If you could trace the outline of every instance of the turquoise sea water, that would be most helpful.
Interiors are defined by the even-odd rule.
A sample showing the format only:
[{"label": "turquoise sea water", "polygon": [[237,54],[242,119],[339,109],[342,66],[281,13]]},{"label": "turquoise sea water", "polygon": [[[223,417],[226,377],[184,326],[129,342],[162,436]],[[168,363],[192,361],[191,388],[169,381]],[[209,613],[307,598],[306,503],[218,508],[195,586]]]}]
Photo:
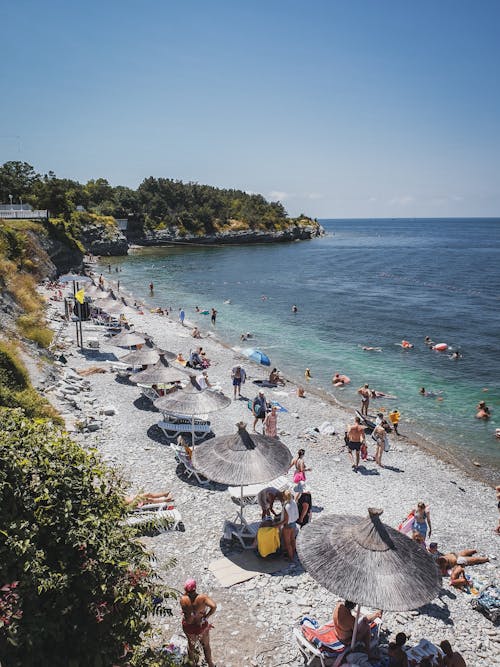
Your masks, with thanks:
[{"label": "turquoise sea water", "polygon": [[[195,314],[194,307],[218,309],[217,334],[233,345],[247,346],[239,340],[241,332],[251,331],[254,337],[250,344],[263,350],[286,375],[303,379],[306,366],[311,369],[314,385],[330,391],[340,402],[351,406],[360,404],[355,390],[366,381],[374,388],[397,396],[397,401],[374,400],[371,409],[397,407],[402,414],[401,431],[407,429],[439,445],[466,464],[472,460],[481,461],[485,475],[493,480],[500,467],[500,440],[495,439],[495,428],[500,426],[500,314],[500,221],[488,219],[418,220],[322,220],[328,235],[323,238],[299,243],[220,247],[168,247],[133,250],[127,258],[110,259],[113,271],[118,263],[123,271],[118,275],[124,288],[156,305],[185,308],[188,320],[198,321],[202,328],[210,328],[210,318]],[[425,335],[462,351],[463,358],[455,362],[446,354],[430,351],[424,344]],[[476,403],[484,398],[493,411],[489,423],[474,419]],[[336,370],[351,377],[351,385],[339,390],[332,389],[331,377]],[[419,387],[442,392],[442,400],[419,396]],[[361,345],[380,346],[382,353],[362,351]],[[408,351],[397,345],[404,338],[416,346]],[[155,289],[151,298],[148,285],[152,279]],[[292,304],[298,305],[298,313],[291,313]]]}]

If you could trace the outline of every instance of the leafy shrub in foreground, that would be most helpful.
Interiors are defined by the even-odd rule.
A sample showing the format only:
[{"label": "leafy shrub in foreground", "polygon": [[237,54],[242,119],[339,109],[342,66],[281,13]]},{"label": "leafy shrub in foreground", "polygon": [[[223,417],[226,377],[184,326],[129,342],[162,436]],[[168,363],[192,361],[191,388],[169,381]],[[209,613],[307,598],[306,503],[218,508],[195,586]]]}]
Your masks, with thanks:
[{"label": "leafy shrub in foreground", "polygon": [[126,513],[120,484],[113,472],[103,466],[95,452],[85,451],[45,420],[29,420],[22,411],[0,408],[0,608],[0,654],[3,664],[13,667],[32,667],[43,665],[71,667],[125,665],[148,628],[147,613],[152,610],[154,596],[159,593],[154,584],[148,557],[132,530],[121,525]]}]

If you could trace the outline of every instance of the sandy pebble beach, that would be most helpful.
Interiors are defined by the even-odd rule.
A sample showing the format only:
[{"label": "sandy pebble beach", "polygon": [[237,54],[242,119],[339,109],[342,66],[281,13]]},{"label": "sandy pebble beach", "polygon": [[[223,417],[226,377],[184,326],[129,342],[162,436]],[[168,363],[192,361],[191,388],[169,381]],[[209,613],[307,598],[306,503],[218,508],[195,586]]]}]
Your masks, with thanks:
[{"label": "sandy pebble beach", "polygon": [[[184,531],[168,532],[146,540],[156,555],[158,572],[171,557],[178,559],[176,565],[163,574],[166,583],[178,589],[189,576],[198,580],[198,589],[209,594],[219,604],[211,637],[214,659],[218,667],[300,665],[304,663],[292,638],[292,628],[306,612],[324,622],[330,619],[336,598],[314,582],[298,562],[272,575],[262,575],[230,588],[222,588],[207,566],[236,546],[222,540],[223,520],[233,518],[237,509],[223,486],[212,484],[205,488],[185,478],[157,424],[162,415],[140,396],[139,388],[116,378],[113,372],[89,376],[89,389],[62,401],[54,391],[47,393],[67,419],[68,427],[83,416],[96,417],[101,424],[97,431],[72,434],[81,445],[97,447],[107,462],[121,470],[132,492],[170,490],[183,519]],[[344,445],[344,432],[354,415],[306,390],[306,398],[298,398],[295,384],[287,382],[285,387],[264,390],[268,399],[279,401],[289,412],[278,414],[278,434],[295,456],[300,447],[304,448],[314,508],[313,521],[323,513],[365,515],[368,507],[384,508],[383,521],[395,528],[420,499],[431,507],[432,538],[443,552],[474,548],[480,553],[497,557],[500,538],[493,532],[498,519],[494,490],[447,463],[422,451],[402,436],[391,435],[391,450],[384,455],[384,469],[369,461],[354,473]],[[447,638],[464,656],[470,666],[484,667],[500,665],[500,634],[493,624],[470,606],[470,596],[449,586],[445,579],[441,596],[418,611],[383,614],[383,631],[387,640],[402,630],[410,636],[410,645],[424,637],[435,643]],[[249,374],[241,394],[251,400],[259,391],[252,379],[267,377],[269,370],[252,362],[217,341],[211,332],[202,331],[203,341],[192,339],[190,329],[166,317],[147,312],[130,317],[137,330],[149,333],[159,347],[188,356],[192,348],[202,345],[212,363],[208,371],[210,381],[232,397],[231,368],[240,362]],[[70,339],[74,339],[75,326],[66,325],[61,337],[68,345],[64,352],[69,369],[79,370],[92,366],[108,367],[114,351],[101,328],[84,323],[84,340],[90,336],[99,338],[100,350],[81,353]],[[245,399],[209,416],[216,436],[234,433],[236,422],[245,421],[251,429],[252,417]],[[155,623],[165,639],[181,634],[180,611],[174,607],[174,617],[156,619]],[[492,584],[500,578],[496,559],[467,570]],[[336,427],[334,436],[311,436],[309,431],[328,420]],[[62,304],[49,301],[48,315],[57,330]],[[54,383],[52,377],[38,377],[38,385],[45,388]],[[259,517],[258,506],[250,506],[247,513],[254,521]],[[99,413],[108,406],[116,412],[108,417]]]}]

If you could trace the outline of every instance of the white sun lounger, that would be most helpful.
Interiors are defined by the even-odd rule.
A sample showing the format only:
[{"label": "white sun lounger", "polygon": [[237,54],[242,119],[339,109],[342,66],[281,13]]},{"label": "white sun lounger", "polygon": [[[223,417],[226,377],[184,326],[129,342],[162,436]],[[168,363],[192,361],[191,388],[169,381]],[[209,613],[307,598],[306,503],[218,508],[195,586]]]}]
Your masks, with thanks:
[{"label": "white sun lounger", "polygon": [[190,479],[193,475],[197,481],[200,485],[204,486],[208,485],[210,481],[203,477],[194,467],[189,457],[186,453],[183,446],[182,448],[174,443],[171,443],[170,446],[174,454],[176,461],[182,465],[186,474]]},{"label": "white sun lounger", "polygon": [[154,520],[159,520],[166,519],[165,531],[176,530],[182,521],[182,517],[180,513],[177,509],[160,509],[168,505],[167,502],[163,505],[146,505],[133,511],[130,516],[126,518],[126,524],[132,526],[143,523],[149,519]]},{"label": "white sun lounger", "polygon": [[[179,423],[161,420],[157,424],[162,431],[167,439],[168,440],[173,440],[180,434],[191,434],[193,431],[193,427],[191,423],[187,423],[181,422]],[[194,434],[195,442],[205,437],[205,435],[211,431],[210,423],[194,423]]]},{"label": "white sun lounger", "polygon": [[259,492],[265,488],[270,487],[274,487],[281,491],[287,490],[290,486],[290,480],[283,476],[281,476],[265,484],[258,484],[243,486],[242,490],[240,486],[234,487],[228,487],[227,491],[234,503],[241,505],[241,498],[243,498],[243,505],[245,506],[257,503],[257,497]]}]

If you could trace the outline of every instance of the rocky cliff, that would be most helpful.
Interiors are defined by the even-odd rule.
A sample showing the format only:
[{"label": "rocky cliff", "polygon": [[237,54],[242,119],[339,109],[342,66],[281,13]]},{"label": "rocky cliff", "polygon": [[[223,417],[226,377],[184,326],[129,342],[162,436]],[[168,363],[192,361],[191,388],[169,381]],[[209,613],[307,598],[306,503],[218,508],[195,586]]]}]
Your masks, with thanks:
[{"label": "rocky cliff", "polygon": [[144,230],[144,234],[140,237],[135,237],[133,242],[139,245],[157,245],[173,243],[200,244],[231,244],[288,242],[298,240],[308,240],[325,234],[323,228],[317,223],[310,224],[292,224],[281,230],[249,229],[238,230],[228,229],[208,235],[200,235],[185,233],[180,233],[178,228],[148,230]]}]

